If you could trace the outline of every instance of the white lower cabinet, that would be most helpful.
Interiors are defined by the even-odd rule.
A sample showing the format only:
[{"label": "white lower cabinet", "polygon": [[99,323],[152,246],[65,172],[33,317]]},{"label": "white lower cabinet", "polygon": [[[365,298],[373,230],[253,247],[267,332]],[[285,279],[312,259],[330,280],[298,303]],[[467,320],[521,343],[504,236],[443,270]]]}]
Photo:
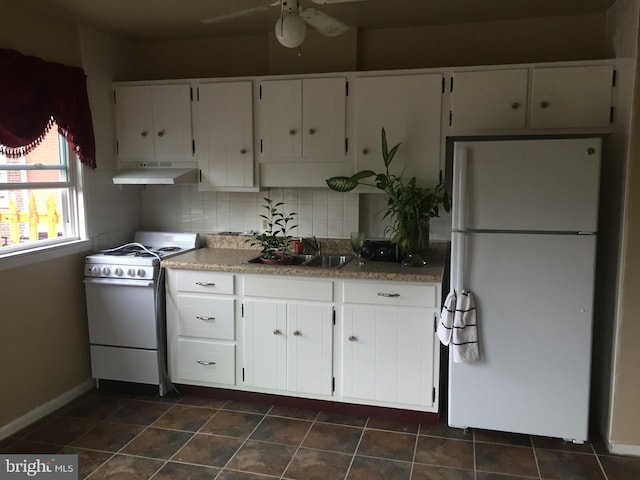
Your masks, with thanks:
[{"label": "white lower cabinet", "polygon": [[246,275],[244,279],[243,320],[243,363],[244,385],[248,387],[316,395],[331,396],[333,388],[333,282],[329,280],[263,277]]},{"label": "white lower cabinet", "polygon": [[168,368],[171,381],[175,383],[209,386],[236,386],[237,371],[236,352],[236,303],[234,282],[235,278],[233,274],[213,272],[178,270],[167,270],[167,324]]},{"label": "white lower cabinet", "polygon": [[439,346],[435,332],[435,321],[439,313],[441,286],[434,283],[242,274],[168,269],[167,277],[167,326],[169,373],[173,383],[225,388],[430,412],[438,412]]},{"label": "white lower cabinet", "polygon": [[439,359],[439,351],[435,333],[439,292],[439,285],[355,281],[345,281],[341,336],[342,356],[340,376],[342,396],[349,401],[437,412],[437,395]]},{"label": "white lower cabinet", "polygon": [[332,393],[332,374],[333,306],[282,301],[244,300],[244,329],[243,348],[244,382],[246,386],[328,396]]}]

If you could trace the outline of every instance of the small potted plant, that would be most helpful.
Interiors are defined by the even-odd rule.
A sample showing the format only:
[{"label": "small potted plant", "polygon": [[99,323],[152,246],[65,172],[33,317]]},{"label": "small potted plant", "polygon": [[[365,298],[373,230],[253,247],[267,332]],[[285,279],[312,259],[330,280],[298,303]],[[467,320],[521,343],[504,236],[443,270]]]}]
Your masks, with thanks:
[{"label": "small potted plant", "polygon": [[[429,225],[429,218],[439,216],[439,208],[440,204],[448,212],[450,208],[450,197],[442,183],[433,188],[426,188],[417,186],[415,176],[408,180],[403,179],[402,174],[398,176],[389,172],[389,166],[401,144],[388,148],[385,130],[382,128],[382,154],[386,173],[377,174],[370,170],[359,171],[350,177],[333,177],[326,180],[327,185],[333,190],[341,192],[347,192],[352,190],[360,184],[374,186],[387,194],[387,208],[382,218],[390,218],[391,224],[387,229],[391,235],[391,239],[405,256],[404,266],[424,266],[425,262],[420,255],[420,250],[423,245],[428,245]],[[375,184],[362,181],[375,176]]]},{"label": "small potted plant", "polygon": [[263,263],[274,264],[291,264],[293,260],[290,247],[291,237],[289,233],[298,226],[293,224],[295,213],[286,214],[280,209],[284,206],[283,202],[275,202],[269,198],[264,198],[265,202],[263,206],[267,213],[258,216],[265,220],[267,227],[263,233],[254,232],[251,237],[245,240],[252,246],[260,246],[260,258]]}]

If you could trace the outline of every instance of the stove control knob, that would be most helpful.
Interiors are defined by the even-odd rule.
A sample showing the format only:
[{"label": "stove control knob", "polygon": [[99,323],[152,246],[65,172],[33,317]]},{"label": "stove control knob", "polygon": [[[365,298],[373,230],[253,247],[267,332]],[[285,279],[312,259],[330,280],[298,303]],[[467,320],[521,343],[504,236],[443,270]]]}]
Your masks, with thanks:
[{"label": "stove control knob", "polygon": [[118,276],[122,276],[124,272],[123,271],[122,269],[118,267],[118,268],[115,269],[114,274]]},{"label": "stove control knob", "polygon": [[101,268],[98,266],[92,266],[94,267],[90,267],[90,273],[95,275],[99,275],[101,271]]},{"label": "stove control knob", "polygon": [[110,268],[106,267],[103,267],[102,271],[103,275],[108,276],[109,276],[111,272]]},{"label": "stove control knob", "polygon": [[137,274],[138,276],[143,277],[144,277],[146,273],[144,269],[138,269]]},{"label": "stove control knob", "polygon": [[130,267],[127,271],[127,275],[130,277],[134,277],[136,274],[135,269],[131,268]]}]

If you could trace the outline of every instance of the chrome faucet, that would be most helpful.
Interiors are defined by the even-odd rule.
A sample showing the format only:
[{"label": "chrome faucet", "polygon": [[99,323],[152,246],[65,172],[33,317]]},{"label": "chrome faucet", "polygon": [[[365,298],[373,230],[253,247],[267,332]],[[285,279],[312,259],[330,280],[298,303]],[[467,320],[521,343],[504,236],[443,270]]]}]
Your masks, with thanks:
[{"label": "chrome faucet", "polygon": [[307,244],[314,250],[316,255],[320,256],[321,254],[321,243],[314,235],[311,239],[304,237],[303,236],[303,241]]}]

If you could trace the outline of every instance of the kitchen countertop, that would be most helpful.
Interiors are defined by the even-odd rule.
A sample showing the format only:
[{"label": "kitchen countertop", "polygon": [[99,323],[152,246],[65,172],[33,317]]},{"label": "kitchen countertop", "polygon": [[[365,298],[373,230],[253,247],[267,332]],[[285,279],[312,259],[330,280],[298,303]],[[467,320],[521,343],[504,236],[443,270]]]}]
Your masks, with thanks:
[{"label": "kitchen countertop", "polygon": [[400,263],[388,262],[377,262],[367,261],[364,266],[359,266],[356,260],[352,260],[340,268],[326,268],[290,265],[268,265],[247,262],[257,256],[260,251],[243,248],[220,248],[212,246],[212,242],[208,241],[207,247],[172,256],[161,261],[162,266],[169,269],[193,270],[227,272],[285,275],[340,278],[418,282],[441,282],[445,264],[444,249],[439,245],[433,249],[433,255],[427,256],[427,266],[421,268],[403,267]]}]

